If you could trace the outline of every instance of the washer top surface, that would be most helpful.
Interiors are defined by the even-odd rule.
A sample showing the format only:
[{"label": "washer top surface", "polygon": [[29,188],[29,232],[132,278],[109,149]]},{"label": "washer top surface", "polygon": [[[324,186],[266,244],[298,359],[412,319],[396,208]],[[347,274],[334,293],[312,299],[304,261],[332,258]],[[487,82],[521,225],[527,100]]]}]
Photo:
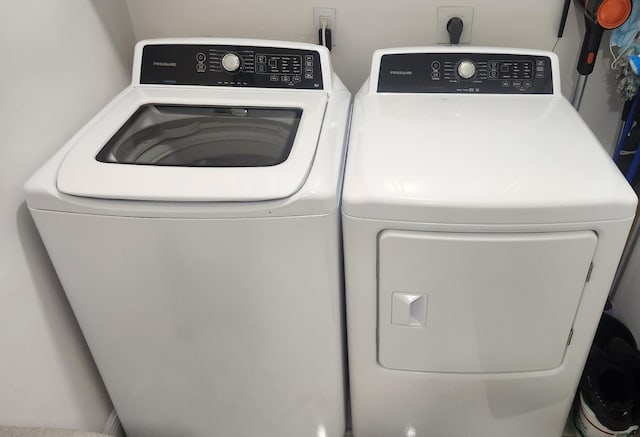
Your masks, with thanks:
[{"label": "washer top surface", "polygon": [[[467,82],[461,78],[454,62],[441,73],[451,75],[444,86],[433,78],[419,79],[433,72],[434,58],[426,58],[427,65],[421,73],[420,59],[411,66],[384,70],[384,56],[411,53],[430,53],[431,48],[377,51],[374,57],[373,68],[379,68],[380,77],[373,77],[355,98],[343,199],[343,210],[347,215],[366,218],[444,223],[544,223],[620,219],[633,217],[637,198],[605,151],[574,109],[559,93],[557,59],[553,53],[524,51],[517,54],[548,58],[547,78],[552,68],[554,77],[546,85],[537,83],[518,92],[511,85],[507,92],[499,92],[505,79],[489,80],[491,62],[473,60],[483,76]],[[469,58],[468,48],[458,50],[462,61]],[[494,49],[477,49],[479,54],[490,53]],[[457,56],[456,49],[448,48],[449,56]],[[495,49],[503,60],[505,49]],[[419,90],[410,91],[418,83]]]},{"label": "washer top surface", "polygon": [[135,49],[133,82],[75,137],[59,167],[55,186],[62,194],[87,198],[183,202],[213,201],[230,202],[247,202],[288,198],[298,191],[305,182],[313,164],[327,109],[328,95],[333,90],[332,73],[327,49],[315,45],[272,41],[217,39],[167,39],[139,42]]},{"label": "washer top surface", "polygon": [[296,193],[304,182],[312,164],[321,129],[327,98],[325,94],[264,91],[159,87],[131,87],[96,122],[91,128],[80,135],[60,166],[57,181],[58,190],[66,194],[83,197],[138,200],[194,201],[248,201],[284,198]]}]

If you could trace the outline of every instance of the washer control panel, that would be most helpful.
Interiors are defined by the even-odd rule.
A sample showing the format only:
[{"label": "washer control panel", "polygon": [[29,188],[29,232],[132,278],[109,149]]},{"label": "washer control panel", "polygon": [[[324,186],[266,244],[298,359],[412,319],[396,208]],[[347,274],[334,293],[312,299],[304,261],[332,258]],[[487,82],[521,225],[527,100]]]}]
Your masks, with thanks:
[{"label": "washer control panel", "polygon": [[190,85],[300,89],[323,89],[323,83],[320,54],[312,50],[266,47],[219,45],[197,45],[168,44],[164,45],[146,45],[143,50],[140,75],[140,84]]},{"label": "washer control panel", "polygon": [[545,56],[475,53],[401,53],[397,54],[385,54],[381,58],[377,92],[381,93],[388,92],[415,93],[456,93],[505,94],[553,94],[553,84],[551,59]]}]

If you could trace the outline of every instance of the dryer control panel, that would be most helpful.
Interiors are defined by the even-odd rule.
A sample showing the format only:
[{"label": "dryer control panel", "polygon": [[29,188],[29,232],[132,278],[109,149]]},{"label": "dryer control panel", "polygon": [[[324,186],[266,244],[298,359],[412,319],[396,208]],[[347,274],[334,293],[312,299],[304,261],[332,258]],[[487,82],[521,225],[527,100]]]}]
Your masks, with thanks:
[{"label": "dryer control panel", "polygon": [[548,56],[538,56],[514,54],[466,53],[408,53],[386,54],[381,57],[377,92],[424,93],[455,93],[504,94],[553,94],[553,84],[551,60]]},{"label": "dryer control panel", "polygon": [[300,89],[323,89],[323,80],[319,53],[311,50],[285,48],[221,45],[158,44],[145,46],[143,50],[140,75],[140,84],[188,85]]}]

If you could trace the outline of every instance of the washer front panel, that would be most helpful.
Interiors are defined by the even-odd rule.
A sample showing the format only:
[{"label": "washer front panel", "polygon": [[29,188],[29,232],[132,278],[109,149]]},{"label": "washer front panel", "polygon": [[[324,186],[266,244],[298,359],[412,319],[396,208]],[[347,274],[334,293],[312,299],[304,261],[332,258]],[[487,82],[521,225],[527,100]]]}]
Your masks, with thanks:
[{"label": "washer front panel", "polygon": [[[140,80],[140,84],[189,85],[299,89],[323,90],[323,80],[319,52],[305,49],[233,45],[189,44],[151,44],[143,47]],[[230,66],[222,61],[227,55],[235,61]]]}]

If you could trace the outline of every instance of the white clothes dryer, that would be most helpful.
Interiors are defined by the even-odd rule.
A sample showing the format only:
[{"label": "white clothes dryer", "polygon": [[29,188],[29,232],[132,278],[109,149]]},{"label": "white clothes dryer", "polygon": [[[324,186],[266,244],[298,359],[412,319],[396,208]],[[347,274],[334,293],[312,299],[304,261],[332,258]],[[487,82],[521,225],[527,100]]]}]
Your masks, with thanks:
[{"label": "white clothes dryer", "polygon": [[442,47],[380,50],[374,54],[370,78],[355,98],[342,204],[347,306],[347,325],[353,429],[354,437],[560,436],[634,215],[637,198],[585,123],[561,94],[557,57],[551,52],[490,48]]},{"label": "white clothes dryer", "polygon": [[132,84],[113,100],[26,183],[26,200],[127,434],[132,437],[183,436],[245,436],[276,437],[305,435],[342,436],[345,428],[345,409],[343,299],[339,203],[351,96],[332,70],[328,49],[316,45],[257,40],[217,39],[166,39],[140,42],[136,45]]}]

